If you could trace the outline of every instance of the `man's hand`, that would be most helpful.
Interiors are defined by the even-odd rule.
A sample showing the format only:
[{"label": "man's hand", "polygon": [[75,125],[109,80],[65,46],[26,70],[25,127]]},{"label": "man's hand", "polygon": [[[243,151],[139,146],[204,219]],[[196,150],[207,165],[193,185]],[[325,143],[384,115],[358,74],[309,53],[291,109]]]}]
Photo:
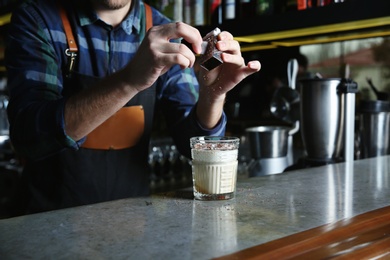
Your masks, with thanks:
[{"label": "man's hand", "polygon": [[[147,88],[155,82],[159,76],[163,74],[174,65],[177,64],[184,68],[193,67],[195,62],[195,56],[194,52],[198,55],[201,51],[202,37],[197,29],[181,22],[175,22],[177,23],[172,23],[153,27],[148,31],[141,45],[134,58],[130,63],[125,70],[124,77],[127,77],[128,83],[139,91]],[[171,41],[172,40],[181,38],[191,44],[193,51],[184,44]]]},{"label": "man's hand", "polygon": [[260,70],[261,66],[259,61],[251,61],[246,64],[241,54],[239,43],[233,39],[233,37],[229,32],[223,31],[218,36],[218,42],[215,44],[217,49],[223,52],[221,56],[223,64],[210,71],[201,68],[198,75],[200,86],[200,92],[197,110],[198,119],[202,126],[208,128],[214,128],[218,123],[222,114],[223,106],[227,92],[234,88],[237,84],[250,75]]}]

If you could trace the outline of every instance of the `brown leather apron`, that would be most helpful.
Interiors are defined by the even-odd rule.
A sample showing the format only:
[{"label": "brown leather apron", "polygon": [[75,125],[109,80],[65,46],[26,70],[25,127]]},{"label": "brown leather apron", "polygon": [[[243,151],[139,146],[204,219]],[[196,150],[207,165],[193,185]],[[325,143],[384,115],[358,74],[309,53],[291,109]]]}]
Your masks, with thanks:
[{"label": "brown leather apron", "polygon": [[83,148],[96,149],[123,149],[132,147],[138,143],[144,131],[145,119],[144,110],[142,105],[138,105],[136,106],[124,107],[117,112],[94,130],[87,136],[85,141],[82,146]]},{"label": "brown leather apron", "polygon": [[[149,174],[150,170],[147,161],[149,149],[149,142],[153,121],[155,98],[155,85],[138,94],[121,109],[87,136],[85,142],[78,151],[67,149],[57,156],[58,160],[58,169],[61,173],[63,179],[62,196],[63,207],[92,203],[129,197],[149,195]],[[67,84],[78,85],[88,84],[95,79],[74,73],[72,79],[66,80]]]}]

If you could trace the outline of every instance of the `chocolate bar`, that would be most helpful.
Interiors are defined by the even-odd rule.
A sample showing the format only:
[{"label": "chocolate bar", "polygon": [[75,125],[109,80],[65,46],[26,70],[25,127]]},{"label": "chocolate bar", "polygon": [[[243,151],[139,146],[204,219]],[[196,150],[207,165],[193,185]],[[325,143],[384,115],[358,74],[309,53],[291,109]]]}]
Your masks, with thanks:
[{"label": "chocolate bar", "polygon": [[217,41],[217,37],[221,31],[220,30],[219,28],[215,28],[214,30],[210,32],[203,38],[202,51],[201,55],[199,58],[199,65],[208,71],[210,71],[215,68],[222,64],[223,62],[221,58],[221,54],[222,52],[217,49],[215,45],[216,45]]}]

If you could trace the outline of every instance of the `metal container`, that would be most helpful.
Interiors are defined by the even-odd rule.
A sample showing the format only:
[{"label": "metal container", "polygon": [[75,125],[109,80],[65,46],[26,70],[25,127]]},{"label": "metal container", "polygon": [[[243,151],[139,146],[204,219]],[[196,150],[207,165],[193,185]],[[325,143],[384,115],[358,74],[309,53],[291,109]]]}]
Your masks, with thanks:
[{"label": "metal container", "polygon": [[9,136],[9,125],[7,113],[8,99],[8,97],[4,95],[0,95],[0,136]]},{"label": "metal container", "polygon": [[361,100],[358,111],[359,115],[360,126],[359,128],[360,140],[361,158],[365,158],[381,156],[386,155],[390,153],[390,101],[370,100]]},{"label": "metal container", "polygon": [[289,132],[292,128],[285,126],[257,126],[255,127],[251,127],[246,129],[249,145],[251,155],[253,159],[272,158],[286,157],[288,149],[288,140]]},{"label": "metal container", "polygon": [[[349,151],[352,143],[353,146],[354,124],[354,115],[355,95],[357,88],[357,84],[349,80],[347,81],[337,78],[329,78],[325,79],[319,78],[314,79],[309,79],[301,80],[298,88],[300,95],[300,116],[302,140],[305,148],[308,159],[316,161],[334,161],[342,157],[341,153],[344,146],[347,147],[348,154],[353,154],[353,147],[352,152]],[[348,130],[347,141],[344,140],[344,131]],[[352,101],[349,98],[353,92]]]}]

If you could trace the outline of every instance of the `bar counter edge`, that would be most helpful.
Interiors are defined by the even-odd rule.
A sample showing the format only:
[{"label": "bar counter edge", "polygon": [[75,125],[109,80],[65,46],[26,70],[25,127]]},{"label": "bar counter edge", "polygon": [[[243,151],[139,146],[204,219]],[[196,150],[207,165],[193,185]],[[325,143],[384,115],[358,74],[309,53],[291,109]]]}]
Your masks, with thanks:
[{"label": "bar counter edge", "polygon": [[350,163],[339,163],[265,176],[249,178],[238,178],[235,199],[220,201],[197,201],[193,199],[192,188],[158,194],[148,197],[126,199],[23,216],[0,220],[0,255],[2,259],[40,258],[75,259],[208,259],[226,255],[329,223],[356,216],[363,213],[388,206],[390,195],[390,155],[354,161]]}]

